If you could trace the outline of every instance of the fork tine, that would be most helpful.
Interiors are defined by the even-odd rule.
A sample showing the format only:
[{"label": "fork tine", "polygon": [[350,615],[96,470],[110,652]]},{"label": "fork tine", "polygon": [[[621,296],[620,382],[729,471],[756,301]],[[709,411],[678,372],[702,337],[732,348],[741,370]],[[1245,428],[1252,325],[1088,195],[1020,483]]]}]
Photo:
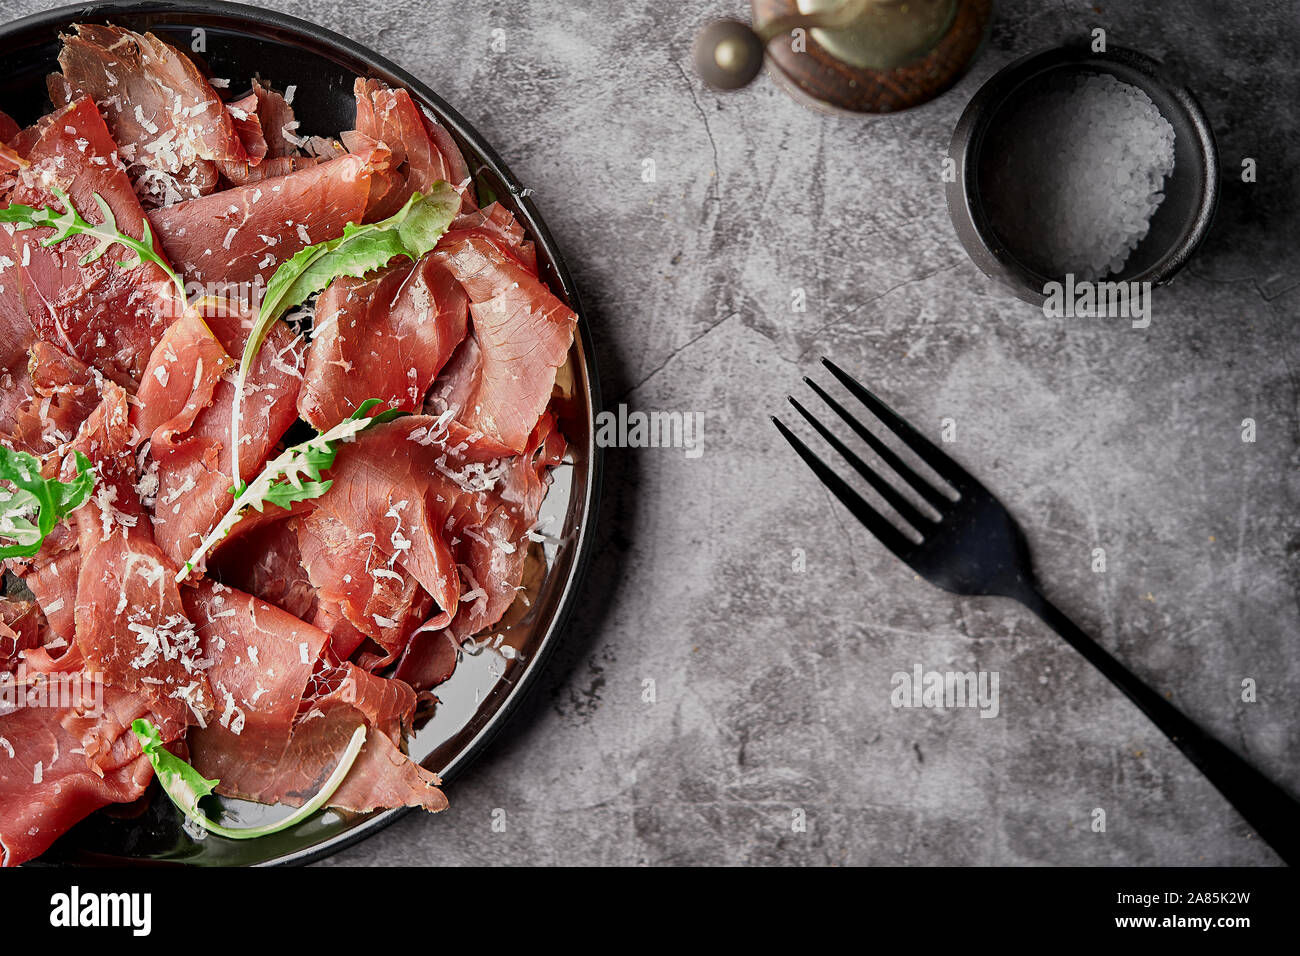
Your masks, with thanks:
[{"label": "fork tine", "polygon": [[846,446],[794,398],[790,397],[789,402],[817,431],[885,500],[906,521],[918,531],[923,533],[935,523],[923,514],[887,481],[878,474],[855,453]]},{"label": "fork tine", "polygon": [[959,490],[971,487],[979,487],[978,482],[949,456],[940,450],[904,419],[862,385],[824,356],[822,363],[841,383],[939,475]]},{"label": "fork tine", "polygon": [[854,417],[812,379],[804,376],[804,382],[844,421],[854,430],[882,460],[910,486],[942,514],[954,502],[933,486],[931,482],[919,475],[860,421]]},{"label": "fork tine", "polygon": [[851,511],[858,520],[892,552],[901,559],[916,546],[883,517],[833,470],[814,453],[777,418],[773,416],[772,421],[783,436],[828,489]]}]

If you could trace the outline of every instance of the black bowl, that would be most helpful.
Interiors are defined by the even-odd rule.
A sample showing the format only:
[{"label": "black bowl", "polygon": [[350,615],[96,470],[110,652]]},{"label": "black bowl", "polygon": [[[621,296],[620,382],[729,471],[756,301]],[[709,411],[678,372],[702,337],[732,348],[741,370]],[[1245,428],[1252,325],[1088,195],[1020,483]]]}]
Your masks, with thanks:
[{"label": "black bowl", "polygon": [[1000,70],[979,89],[962,114],[951,140],[949,155],[955,164],[955,178],[946,188],[948,210],[961,244],[983,273],[1008,285],[1021,299],[1036,304],[1044,303],[1044,284],[1063,277],[1048,274],[1007,250],[1008,243],[992,228],[982,189],[985,154],[997,148],[1000,124],[1048,81],[1069,74],[1108,74],[1145,92],[1172,126],[1175,134],[1175,167],[1165,182],[1165,198],[1151,218],[1150,230],[1131,253],[1121,271],[1107,279],[1165,284],[1185,265],[1208,232],[1216,206],[1219,187],[1218,163],[1213,132],[1203,110],[1190,90],[1167,80],[1159,63],[1142,53],[1120,48],[1094,54],[1087,46],[1066,46],[1028,55]]},{"label": "black bowl", "polygon": [[[44,76],[57,70],[58,34],[76,22],[108,22],[142,32],[149,31],[189,52],[195,28],[206,31],[203,58],[216,76],[232,78],[232,89],[258,75],[280,88],[296,83],[295,110],[304,132],[333,135],[352,126],[355,112],[352,84],[357,75],[376,77],[407,90],[452,133],[464,153],[483,204],[495,198],[510,209],[536,244],[541,275],[578,315],[578,331],[566,367],[559,373],[565,394],[552,403],[570,447],[571,465],[559,467],[543,510],[561,544],[546,547],[547,569],[526,615],[510,630],[508,642],[519,651],[519,659],[466,655],[452,678],[436,690],[441,702],[434,717],[410,739],[410,753],[449,784],[488,743],[536,681],[560,634],[590,552],[600,478],[600,450],[594,441],[594,416],[600,405],[590,332],[571,278],[534,205],[495,153],[465,120],[415,77],[356,43],[305,21],[254,7],[224,2],[167,2],[151,1],[67,6],[0,26],[0,109],[26,124],[49,110]],[[54,845],[40,861],[97,865],[143,862],[236,865],[310,862],[350,844],[393,821],[403,809],[360,815],[327,811],[287,831],[247,842],[212,837],[196,842],[182,830],[178,813],[157,790],[148,807],[127,819],[127,808],[108,808],[83,821]],[[242,823],[254,824],[283,815],[283,809],[223,799],[223,809],[236,811]]]}]

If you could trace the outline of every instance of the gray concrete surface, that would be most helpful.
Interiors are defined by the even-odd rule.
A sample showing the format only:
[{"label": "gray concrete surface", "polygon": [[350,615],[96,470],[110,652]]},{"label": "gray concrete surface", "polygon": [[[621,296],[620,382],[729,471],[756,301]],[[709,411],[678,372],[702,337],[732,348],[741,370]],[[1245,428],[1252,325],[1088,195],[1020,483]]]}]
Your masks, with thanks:
[{"label": "gray concrete surface", "polygon": [[[952,93],[917,111],[875,120],[822,117],[794,103],[767,78],[725,97],[702,88],[688,69],[691,37],[709,17],[746,14],[743,2],[617,4],[560,3],[269,1],[368,44],[421,76],[478,127],[531,188],[585,296],[609,404],[706,413],[705,453],[692,461],[675,449],[611,450],[597,556],[575,622],[543,684],[499,741],[450,791],[451,809],[438,817],[410,816],[327,864],[1275,864],[1277,859],[1156,728],[1030,614],[1003,600],[954,598],[916,580],[821,490],[767,422],[824,353],[856,373],[936,436],[942,417],[956,422],[955,455],[1008,503],[1025,527],[1049,595],[1125,662],[1286,787],[1300,794],[1297,418],[1297,189],[1300,16],[1294,3],[1236,4],[1228,17],[1207,2],[1005,2],[983,58]],[[948,221],[938,169],[954,122],[980,82],[1016,55],[1086,33],[1093,25],[1184,70],[1212,118],[1226,172],[1219,216],[1208,244],[1174,285],[1159,292],[1148,331],[1105,320],[1050,320],[982,277],[965,256]],[[891,675],[925,668],[999,672],[1001,714],[892,708]],[[3,19],[42,7],[31,0],[0,0]],[[1258,183],[1239,182],[1241,158],[1257,159]],[[1240,700],[1243,678],[1258,682],[1257,702]],[[1258,441],[1244,444],[1239,424],[1255,419]],[[792,289],[805,289],[807,312],[792,312]],[[1093,549],[1105,548],[1107,571],[1092,571]],[[656,182],[642,182],[643,159],[655,160]],[[495,808],[506,810],[506,832],[492,830]],[[1106,811],[1106,832],[1092,831],[1095,808]],[[655,680],[656,702],[643,701],[643,681]]]}]

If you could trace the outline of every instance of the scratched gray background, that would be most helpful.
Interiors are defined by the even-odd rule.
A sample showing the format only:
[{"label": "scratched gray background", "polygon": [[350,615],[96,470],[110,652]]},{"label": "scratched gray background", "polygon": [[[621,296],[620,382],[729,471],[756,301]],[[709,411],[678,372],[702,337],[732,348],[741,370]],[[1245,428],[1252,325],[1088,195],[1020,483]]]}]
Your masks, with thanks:
[{"label": "scratched gray background", "polygon": [[[1297,464],[1298,132],[1300,14],[1295,3],[1232,4],[1230,17],[1203,0],[1113,4],[1027,0],[1003,3],[987,51],[955,90],[922,109],[884,119],[826,118],[795,104],[765,77],[736,95],[703,90],[688,68],[692,36],[712,16],[747,15],[743,2],[681,2],[597,3],[269,0],[370,46],[421,76],[476,126],[531,188],[582,289],[609,405],[706,412],[705,455],[692,461],[673,450],[611,450],[596,558],[571,630],[542,685],[488,754],[450,789],[451,809],[437,817],[411,815],[328,864],[1274,864],[1277,858],[1150,723],[1029,613],[1001,599],[956,599],[915,580],[819,489],[767,421],[823,353],[856,372],[923,427],[957,421],[956,456],[1007,502],[1025,527],[1049,595],[1127,664],[1294,793],[1300,792]],[[1212,239],[1174,285],[1158,293],[1150,330],[1096,320],[1048,320],[984,278],[962,253],[947,216],[938,168],[956,118],[981,81],[1012,58],[1095,27],[1184,71],[1212,118],[1227,176]],[[919,664],[935,670],[995,669],[1001,676],[1001,716],[890,708],[890,674]],[[45,6],[28,0],[0,0],[4,20]],[[1243,156],[1257,159],[1259,182],[1244,186],[1235,175]],[[1258,681],[1258,703],[1238,700],[1243,677]],[[807,290],[807,313],[791,312],[792,288]],[[1240,441],[1244,417],[1258,422],[1258,442]],[[1093,548],[1106,548],[1108,572],[1091,571]],[[807,811],[807,833],[791,832],[792,809]],[[493,808],[507,810],[507,832],[491,831]],[[657,182],[641,182],[642,159],[655,159]],[[1088,827],[1096,807],[1108,813],[1105,834]],[[656,680],[657,703],[641,701],[646,678]],[[493,29],[504,29],[505,52],[490,51]],[[794,548],[806,552],[806,572],[794,571]]]}]

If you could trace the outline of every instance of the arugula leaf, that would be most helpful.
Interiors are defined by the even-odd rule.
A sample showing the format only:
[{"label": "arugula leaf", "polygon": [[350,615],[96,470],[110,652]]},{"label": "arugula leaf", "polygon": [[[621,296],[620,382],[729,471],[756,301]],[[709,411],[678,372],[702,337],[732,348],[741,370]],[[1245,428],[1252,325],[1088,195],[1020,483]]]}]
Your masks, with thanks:
[{"label": "arugula leaf", "polygon": [[99,193],[92,194],[104,221],[100,224],[89,223],[80,215],[66,192],[54,186],[51,191],[65,208],[59,213],[51,206],[36,208],[18,203],[0,210],[0,222],[13,223],[18,229],[51,228],[52,234],[40,240],[42,246],[49,247],[78,235],[89,235],[97,240],[96,246],[80,258],[79,263],[84,265],[97,261],[114,245],[121,245],[134,254],[133,258],[116,263],[123,269],[134,269],[147,260],[160,267],[172,281],[181,304],[187,303],[184,283],[166,260],[155,251],[150,223],[147,217],[143,217],[143,238],[138,240],[119,230],[112,209]]},{"label": "arugula leaf", "polygon": [[373,425],[389,421],[407,413],[391,408],[373,417],[366,417],[381,401],[373,398],[363,402],[351,416],[333,428],[287,449],[266,465],[261,473],[250,483],[237,482],[230,490],[235,499],[230,508],[176,575],[177,582],[184,580],[208,551],[230,532],[250,507],[261,513],[267,503],[289,510],[293,503],[320,497],[332,486],[332,480],[322,480],[322,473],[332,467],[340,445]]},{"label": "arugula leaf", "polygon": [[282,831],[309,817],[324,805],[343,782],[359,754],[367,735],[366,725],[362,724],[355,731],[332,774],[313,798],[285,818],[273,823],[250,828],[230,828],[212,821],[198,805],[201,799],[212,794],[220,780],[205,778],[192,766],[164,748],[157,728],[147,719],[140,718],[133,721],[132,730],[140,741],[143,752],[148,759],[163,790],[177,807],[192,821],[210,832],[232,839],[251,839]]},{"label": "arugula leaf", "polygon": [[30,557],[38,552],[45,538],[61,520],[88,500],[94,487],[95,473],[89,460],[80,452],[75,453],[77,476],[72,482],[42,479],[39,460],[32,455],[0,445],[0,479],[14,485],[13,491],[0,486],[0,539],[15,542],[0,546],[0,559],[14,557]]},{"label": "arugula leaf", "polygon": [[268,283],[258,316],[244,349],[236,377],[231,426],[232,474],[239,476],[240,427],[243,392],[251,365],[277,318],[327,287],[334,279],[345,276],[359,278],[401,256],[417,260],[431,250],[452,222],[460,207],[461,197],[446,181],[437,181],[427,194],[414,193],[400,211],[385,220],[365,225],[347,224],[340,237],[302,249],[277,269]]}]

